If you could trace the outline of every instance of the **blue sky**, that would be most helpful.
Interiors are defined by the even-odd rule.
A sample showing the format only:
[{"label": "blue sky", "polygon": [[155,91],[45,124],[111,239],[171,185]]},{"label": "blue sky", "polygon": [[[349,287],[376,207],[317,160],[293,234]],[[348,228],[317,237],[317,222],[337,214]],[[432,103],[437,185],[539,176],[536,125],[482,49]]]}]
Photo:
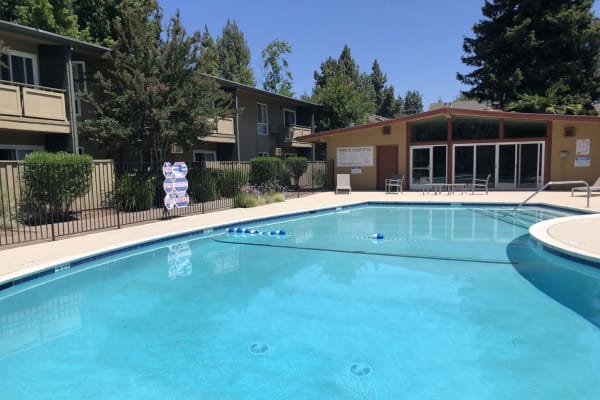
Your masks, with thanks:
[{"label": "blue sky", "polygon": [[[451,101],[463,90],[467,89],[456,80],[456,73],[470,71],[460,60],[464,36],[472,36],[472,26],[482,18],[481,9],[485,0],[422,0],[418,1],[388,0],[355,1],[311,0],[292,2],[269,0],[250,1],[244,0],[230,0],[226,2],[214,0],[185,1],[159,0],[166,16],[172,16],[178,8],[184,25],[188,32],[196,30],[203,31],[206,24],[213,37],[220,36],[227,19],[235,20],[244,34],[252,55],[251,65],[257,79],[257,87],[262,88],[263,75],[261,51],[274,39],[286,41],[292,46],[292,53],[287,56],[293,78],[293,89],[297,97],[303,93],[311,94],[314,83],[313,74],[328,57],[338,58],[346,43],[361,71],[370,73],[373,60],[377,59],[390,84],[395,87],[395,93],[403,96],[409,90],[417,90],[422,94],[424,107],[439,100]],[[600,1],[595,1],[593,8],[596,15],[600,15]]]}]

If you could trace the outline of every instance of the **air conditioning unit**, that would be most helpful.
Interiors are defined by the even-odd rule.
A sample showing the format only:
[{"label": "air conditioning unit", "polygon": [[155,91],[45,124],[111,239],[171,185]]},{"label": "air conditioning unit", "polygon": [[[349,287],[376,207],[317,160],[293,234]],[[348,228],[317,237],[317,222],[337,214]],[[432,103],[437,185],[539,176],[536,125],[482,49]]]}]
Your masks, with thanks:
[{"label": "air conditioning unit", "polygon": [[172,144],[171,149],[171,153],[174,154],[182,154],[183,152],[183,147],[176,144]]},{"label": "air conditioning unit", "polygon": [[282,148],[280,147],[276,147],[275,150],[275,156],[281,156],[283,152],[282,153]]}]

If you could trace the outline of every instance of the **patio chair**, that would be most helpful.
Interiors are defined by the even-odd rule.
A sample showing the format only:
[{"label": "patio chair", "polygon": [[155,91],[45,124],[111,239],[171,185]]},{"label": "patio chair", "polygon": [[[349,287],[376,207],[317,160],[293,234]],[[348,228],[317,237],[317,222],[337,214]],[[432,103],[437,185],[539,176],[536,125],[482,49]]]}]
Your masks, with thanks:
[{"label": "patio chair", "polygon": [[579,187],[573,187],[571,190],[571,196],[573,196],[575,190],[576,191],[581,191],[586,192],[589,190],[590,193],[600,191],[600,176],[593,184],[588,187],[583,186]]},{"label": "patio chair", "polygon": [[336,194],[340,191],[347,191],[349,195],[351,193],[350,178],[350,174],[337,174],[336,179],[336,187],[335,194]]},{"label": "patio chair", "polygon": [[401,175],[392,175],[392,177],[387,179],[385,179],[385,192],[388,193],[402,193],[403,191],[403,176]]},{"label": "patio chair", "polygon": [[490,175],[489,173],[486,179],[474,179],[473,183],[472,184],[472,193],[473,195],[476,188],[481,188],[485,190],[485,194],[487,195],[488,193],[488,189],[489,181],[491,177],[491,173]]}]

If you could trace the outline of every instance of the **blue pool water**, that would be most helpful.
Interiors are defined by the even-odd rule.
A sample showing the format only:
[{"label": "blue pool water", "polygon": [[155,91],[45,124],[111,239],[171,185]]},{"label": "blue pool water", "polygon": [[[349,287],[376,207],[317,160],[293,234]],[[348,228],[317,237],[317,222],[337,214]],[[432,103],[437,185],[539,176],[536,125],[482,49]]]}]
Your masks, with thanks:
[{"label": "blue pool water", "polygon": [[[526,228],[534,222],[563,215],[558,210],[528,207],[515,215],[505,208],[434,206],[364,206],[241,225],[267,234],[245,234],[219,229],[202,237],[172,240],[102,258],[0,292],[0,399],[519,399],[600,399],[600,270],[541,252],[529,239]],[[270,235],[271,231],[282,229],[286,235]]]}]

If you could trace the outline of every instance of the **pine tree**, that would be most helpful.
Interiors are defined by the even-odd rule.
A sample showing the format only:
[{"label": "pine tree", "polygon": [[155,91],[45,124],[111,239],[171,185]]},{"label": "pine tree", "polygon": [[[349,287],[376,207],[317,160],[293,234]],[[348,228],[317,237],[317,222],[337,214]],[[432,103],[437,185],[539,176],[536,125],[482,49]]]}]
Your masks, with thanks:
[{"label": "pine tree", "polygon": [[372,66],[370,79],[373,90],[374,96],[374,101],[376,109],[376,114],[383,116],[382,111],[382,107],[384,99],[384,90],[386,87],[387,80],[387,76],[382,72],[379,64],[377,60],[375,59]]},{"label": "pine tree", "polygon": [[222,36],[217,39],[217,49],[219,64],[219,76],[225,79],[255,87],[256,83],[253,71],[249,66],[251,58],[251,53],[243,34],[235,21],[228,20],[222,32]]},{"label": "pine tree", "polygon": [[415,90],[416,91],[407,91],[404,98],[403,114],[408,115],[419,113],[423,111],[422,96],[419,92]]},{"label": "pine tree", "polygon": [[268,44],[261,54],[263,58],[263,68],[267,70],[263,86],[264,90],[275,93],[291,97],[295,96],[292,90],[292,77],[287,59],[282,56],[291,52],[291,47],[287,42],[276,39]]},{"label": "pine tree", "polygon": [[486,2],[482,9],[484,19],[473,27],[474,37],[464,39],[463,48],[465,55],[461,58],[464,64],[474,68],[469,74],[457,74],[457,80],[473,87],[464,94],[482,101],[490,101],[504,109],[544,112],[593,113],[592,102],[599,99],[600,74],[598,66],[600,43],[600,24],[591,11],[593,0],[560,0],[548,2],[517,0],[495,0]]},{"label": "pine tree", "polygon": [[218,65],[219,59],[216,44],[208,29],[208,28],[205,24],[204,32],[201,37],[200,43],[201,47],[200,52],[200,69],[202,72],[212,76],[219,76],[219,69]]}]

